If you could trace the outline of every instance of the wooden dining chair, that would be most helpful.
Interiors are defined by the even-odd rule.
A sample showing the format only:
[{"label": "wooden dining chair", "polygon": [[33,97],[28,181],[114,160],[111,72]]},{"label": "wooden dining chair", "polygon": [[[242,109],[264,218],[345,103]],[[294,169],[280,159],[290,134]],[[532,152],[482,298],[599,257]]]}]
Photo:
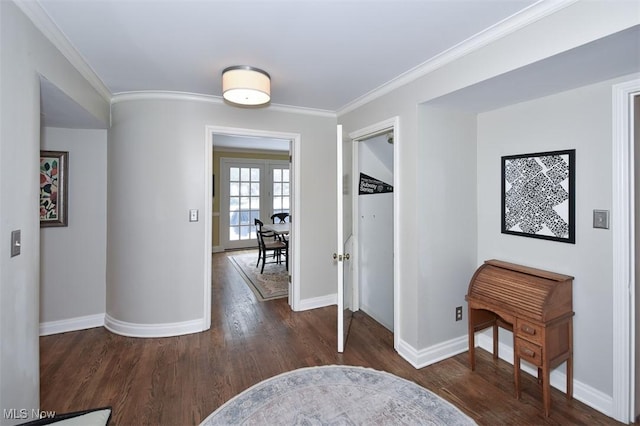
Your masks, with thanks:
[{"label": "wooden dining chair", "polygon": [[[260,243],[259,233],[262,232],[262,228],[264,224],[260,219],[254,218],[254,222],[256,229],[256,237],[258,241],[258,259],[256,265],[256,267],[258,267],[262,256],[262,246]],[[274,238],[275,237],[275,233],[273,233]]]},{"label": "wooden dining chair", "polygon": [[[273,224],[280,223],[285,223],[288,221],[285,219],[289,218],[289,223],[290,221],[290,214],[285,212],[279,212],[281,213],[276,213],[270,216],[271,219]],[[284,241],[284,236],[282,235],[276,235],[277,239],[281,240],[279,241]]]},{"label": "wooden dining chair", "polygon": [[276,213],[272,215],[271,216],[272,223],[286,223],[286,219],[290,217],[289,213],[283,212],[279,213]]},{"label": "wooden dining chair", "polygon": [[[261,275],[264,271],[265,263],[281,263],[281,256],[284,254],[286,258],[288,268],[288,244],[279,240],[274,241],[270,239],[274,234],[272,232],[268,231],[257,230],[257,234],[259,249],[259,257],[257,266],[262,260]],[[273,261],[267,262],[267,257],[269,253],[273,253]]]}]

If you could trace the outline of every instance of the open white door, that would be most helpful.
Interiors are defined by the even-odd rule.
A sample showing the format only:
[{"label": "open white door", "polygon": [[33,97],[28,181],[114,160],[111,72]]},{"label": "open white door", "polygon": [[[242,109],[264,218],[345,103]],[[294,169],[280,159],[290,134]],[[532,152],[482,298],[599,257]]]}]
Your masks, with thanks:
[{"label": "open white door", "polygon": [[343,352],[348,335],[352,315],[351,306],[352,308],[353,286],[350,247],[352,240],[352,225],[351,184],[351,140],[347,137],[343,137],[342,125],[337,125],[337,251],[332,255],[337,263],[337,281],[338,307],[337,312],[338,352]]}]

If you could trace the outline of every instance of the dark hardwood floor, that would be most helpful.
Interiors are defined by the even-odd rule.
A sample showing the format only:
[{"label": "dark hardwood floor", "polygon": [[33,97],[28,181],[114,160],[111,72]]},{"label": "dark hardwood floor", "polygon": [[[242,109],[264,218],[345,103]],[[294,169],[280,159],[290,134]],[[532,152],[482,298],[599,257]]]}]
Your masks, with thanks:
[{"label": "dark hardwood floor", "polygon": [[112,425],[197,425],[220,405],[238,393],[260,381],[283,372],[303,367],[332,364],[358,365],[386,371],[416,382],[451,402],[482,425],[514,424],[585,425],[620,424],[576,400],[568,401],[561,392],[552,389],[552,413],[548,419],[542,413],[541,391],[534,377],[524,374],[522,399],[515,400],[511,365],[501,360],[496,361],[484,350],[477,351],[477,372],[471,372],[468,366],[468,354],[464,353],[419,370],[414,368],[393,350],[393,334],[361,312],[355,314],[345,352],[339,355],[336,350],[336,308],[330,307],[302,312],[291,312],[285,298],[259,303],[227,258],[227,253],[213,255],[212,328],[206,332],[170,338],[145,339],[122,337],[100,328],[43,337],[40,341],[41,371],[41,409],[65,412],[104,406],[113,406]]}]

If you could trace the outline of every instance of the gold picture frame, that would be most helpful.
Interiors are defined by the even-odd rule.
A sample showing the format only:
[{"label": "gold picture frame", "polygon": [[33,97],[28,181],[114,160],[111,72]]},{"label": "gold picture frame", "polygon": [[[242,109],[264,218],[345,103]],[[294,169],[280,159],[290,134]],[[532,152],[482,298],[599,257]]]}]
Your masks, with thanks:
[{"label": "gold picture frame", "polygon": [[67,206],[68,196],[67,192],[68,188],[68,181],[67,177],[68,169],[68,152],[64,151],[50,151],[40,150],[40,227],[63,227],[68,226],[68,210]]}]

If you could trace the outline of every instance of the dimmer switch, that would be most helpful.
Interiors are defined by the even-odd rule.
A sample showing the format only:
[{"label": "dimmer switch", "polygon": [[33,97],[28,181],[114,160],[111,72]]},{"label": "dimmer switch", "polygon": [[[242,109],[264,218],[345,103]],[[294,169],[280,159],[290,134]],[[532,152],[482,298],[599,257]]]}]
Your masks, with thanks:
[{"label": "dimmer switch", "polygon": [[593,210],[593,227],[603,229],[609,229],[609,210]]}]

